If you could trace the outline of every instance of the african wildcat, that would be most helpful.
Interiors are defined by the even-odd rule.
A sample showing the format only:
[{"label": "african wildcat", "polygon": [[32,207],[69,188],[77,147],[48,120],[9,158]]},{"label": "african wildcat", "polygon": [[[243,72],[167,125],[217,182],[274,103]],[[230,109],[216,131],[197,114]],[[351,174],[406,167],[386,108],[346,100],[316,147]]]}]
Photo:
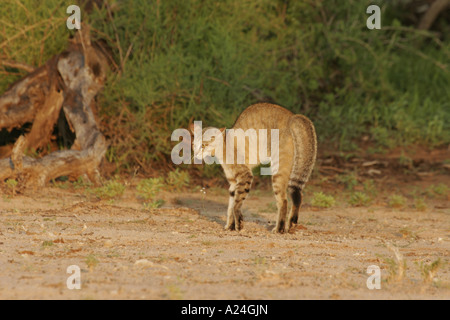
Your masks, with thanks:
[{"label": "african wildcat", "polygon": [[[310,176],[316,159],[317,145],[315,129],[311,121],[303,115],[296,115],[284,108],[277,105],[266,103],[259,103],[250,106],[242,112],[232,128],[245,130],[252,129],[259,133],[256,136],[258,141],[262,140],[261,129],[265,129],[272,132],[277,129],[279,138],[277,171],[272,176],[272,184],[278,208],[278,218],[273,232],[288,232],[291,226],[297,223],[299,210],[302,200],[302,190]],[[242,205],[250,190],[253,178],[252,169],[262,161],[258,158],[255,164],[249,161],[248,148],[249,143],[245,143],[245,150],[238,150],[239,144],[234,144],[226,151],[227,141],[235,138],[222,128],[216,137],[208,142],[194,140],[194,145],[203,146],[199,148],[194,148],[195,157],[200,158],[205,155],[216,156],[220,161],[230,186],[229,191],[230,195],[225,230],[241,230],[243,218],[241,211]],[[233,164],[226,160],[224,155],[229,152],[233,153],[233,160],[238,152],[245,152],[245,161],[240,164]],[[285,224],[287,211],[287,194],[287,190],[293,203],[287,224]],[[219,148],[224,148],[222,154],[215,152],[218,142],[222,143]],[[272,139],[264,138],[269,145]],[[193,124],[190,128],[194,133]]]}]

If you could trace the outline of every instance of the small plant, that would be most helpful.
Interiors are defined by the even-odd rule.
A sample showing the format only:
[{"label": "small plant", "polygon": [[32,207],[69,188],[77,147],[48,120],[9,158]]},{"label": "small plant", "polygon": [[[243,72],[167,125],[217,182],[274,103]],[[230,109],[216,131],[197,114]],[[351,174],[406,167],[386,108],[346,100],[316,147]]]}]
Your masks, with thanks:
[{"label": "small plant", "polygon": [[358,183],[357,175],[355,172],[351,172],[353,173],[340,175],[337,177],[337,181],[340,183],[344,184],[347,189],[349,190],[353,190],[353,189]]},{"label": "small plant", "polygon": [[369,194],[373,197],[377,197],[376,196],[378,192],[376,188],[374,180],[370,179],[367,180],[363,182],[364,191]]},{"label": "small plant", "polygon": [[257,256],[254,259],[254,264],[257,265],[261,266],[261,265],[263,266],[267,264],[267,261],[265,257]]},{"label": "small plant", "polygon": [[54,245],[54,242],[50,240],[45,240],[47,241],[43,241],[42,246],[43,248],[50,247]]},{"label": "small plant", "polygon": [[84,181],[83,177],[81,175],[73,184],[74,189],[78,189],[92,186],[92,184],[93,183]]},{"label": "small plant", "polygon": [[159,199],[157,200],[143,203],[143,206],[145,210],[148,210],[160,208],[163,204],[164,206],[165,201],[161,199]]},{"label": "small plant", "polygon": [[164,200],[159,199],[157,200],[155,199],[161,189],[165,186],[162,178],[151,178],[147,179],[141,180],[138,184],[136,188],[138,195],[138,197],[144,200],[143,206],[145,210],[155,209],[161,207],[165,203]]},{"label": "small plant", "polygon": [[316,192],[313,194],[313,198],[311,202],[311,205],[315,207],[328,208],[334,206],[335,202],[335,199],[330,195],[326,195],[322,192]]},{"label": "small plant", "polygon": [[393,252],[395,257],[395,259],[387,258],[385,258],[385,262],[387,263],[389,267],[388,272],[389,270],[389,275],[388,280],[391,281],[399,281],[403,280],[404,277],[407,269],[406,260],[404,259],[402,254],[400,253],[398,248],[388,243],[387,245],[386,243],[387,248]]},{"label": "small plant", "polygon": [[164,180],[161,178],[148,178],[150,179],[145,179],[140,181],[137,186],[136,188],[138,196],[144,200],[147,200],[154,199],[156,196],[165,185],[164,184]]},{"label": "small plant", "polygon": [[427,195],[433,198],[437,196],[438,197],[447,197],[450,191],[450,188],[446,185],[442,183],[441,183],[437,185],[432,185],[429,187],[428,187],[426,191]]},{"label": "small plant", "polygon": [[180,171],[178,167],[176,170],[169,172],[166,182],[171,188],[177,191],[179,191],[185,187],[189,185],[190,180],[189,173],[186,171]]},{"label": "small plant", "polygon": [[422,262],[419,263],[421,264],[418,264],[423,280],[426,283],[431,283],[436,275],[436,274],[438,270],[443,264],[443,263],[439,257],[438,259],[433,262],[430,264],[426,264]]},{"label": "small plant", "polygon": [[413,160],[409,157],[405,155],[403,151],[402,152],[399,158],[398,157],[398,161],[400,165],[409,168],[407,169],[411,169],[413,166]]},{"label": "small plant", "polygon": [[351,195],[349,202],[352,206],[366,206],[370,204],[371,200],[371,198],[366,194],[362,192],[356,192]]},{"label": "small plant", "polygon": [[406,202],[406,198],[400,195],[392,195],[389,199],[389,206],[393,208],[401,208],[405,206]]},{"label": "small plant", "polygon": [[104,186],[97,188],[93,189],[93,193],[99,198],[108,200],[109,199],[113,199],[118,198],[122,196],[125,190],[125,186],[120,182],[117,180],[112,180],[107,182]]},{"label": "small plant", "polygon": [[416,210],[421,211],[425,211],[427,210],[427,206],[425,201],[423,200],[425,199],[420,198],[416,198],[414,204],[414,205],[416,209]]},{"label": "small plant", "polygon": [[5,183],[8,190],[12,195],[13,196],[15,196],[16,192],[16,188],[18,184],[18,182],[14,179],[8,179]]},{"label": "small plant", "polygon": [[95,255],[91,254],[86,257],[85,262],[89,269],[92,270],[99,262]]}]

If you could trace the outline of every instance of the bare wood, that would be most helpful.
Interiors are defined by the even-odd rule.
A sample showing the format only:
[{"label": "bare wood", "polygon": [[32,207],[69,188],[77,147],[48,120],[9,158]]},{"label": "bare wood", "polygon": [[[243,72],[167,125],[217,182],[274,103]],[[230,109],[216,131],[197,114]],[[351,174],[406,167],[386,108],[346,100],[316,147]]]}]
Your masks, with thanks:
[{"label": "bare wood", "polygon": [[29,73],[33,72],[36,68],[27,64],[19,62],[8,60],[1,60],[0,63],[5,66],[18,69],[23,70]]},{"label": "bare wood", "polygon": [[441,12],[442,12],[450,6],[450,0],[437,0],[432,3],[430,7],[423,16],[420,21],[418,28],[421,30],[426,30],[430,29],[430,28]]},{"label": "bare wood", "polygon": [[[5,128],[9,130],[15,127],[19,127],[28,122],[34,122],[31,131],[18,139],[11,150],[11,158],[0,159],[0,181],[10,178],[17,179],[27,185],[37,185],[41,186],[51,180],[61,176],[69,176],[76,177],[86,174],[91,181],[98,184],[100,180],[98,169],[100,165],[108,146],[105,138],[98,128],[91,106],[94,97],[103,86],[106,72],[106,60],[101,53],[91,46],[89,34],[89,28],[85,27],[83,33],[79,32],[67,52],[58,55],[49,60],[46,65],[39,68],[26,77],[15,84],[0,98],[0,129]],[[79,146],[79,150],[74,149],[54,152],[39,159],[24,156],[24,150],[31,147],[35,149],[43,146],[50,139],[50,135],[58,118],[61,107],[71,128],[76,133],[76,140],[74,145]]]}]

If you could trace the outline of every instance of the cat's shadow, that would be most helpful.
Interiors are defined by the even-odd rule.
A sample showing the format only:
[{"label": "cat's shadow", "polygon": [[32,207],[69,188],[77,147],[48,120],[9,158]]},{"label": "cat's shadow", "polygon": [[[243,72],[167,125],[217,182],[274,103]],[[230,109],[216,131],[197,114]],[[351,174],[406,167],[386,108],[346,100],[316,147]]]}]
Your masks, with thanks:
[{"label": "cat's shadow", "polygon": [[[226,223],[226,219],[228,204],[221,202],[208,199],[202,199],[186,197],[177,197],[177,205],[179,205],[193,209],[198,211],[200,215],[204,217],[208,220],[212,222],[217,223],[224,228]],[[271,231],[274,225],[264,217],[248,208],[244,208],[242,211],[244,218],[244,222],[252,222],[264,227],[266,230]]]}]

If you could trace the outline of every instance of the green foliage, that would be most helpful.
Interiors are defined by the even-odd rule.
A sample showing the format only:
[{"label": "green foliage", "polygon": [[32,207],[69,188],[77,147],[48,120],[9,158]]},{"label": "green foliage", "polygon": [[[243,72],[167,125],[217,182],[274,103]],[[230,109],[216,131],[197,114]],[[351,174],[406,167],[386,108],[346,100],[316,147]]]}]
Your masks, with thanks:
[{"label": "green foliage", "polygon": [[337,176],[337,181],[340,183],[344,184],[347,189],[349,190],[353,190],[353,189],[358,183],[357,175],[356,172],[352,172],[348,174],[344,174]]},{"label": "green foliage", "polygon": [[91,270],[98,265],[99,261],[94,254],[90,254],[85,258],[85,262],[89,269]]},{"label": "green foliage", "polygon": [[371,195],[372,197],[376,197],[378,193],[378,192],[377,188],[373,179],[368,179],[363,182],[363,186],[365,193],[367,193]]},{"label": "green foliage", "polygon": [[[77,1],[48,0],[44,1],[24,0],[2,0],[0,7],[0,24],[1,28],[0,37],[0,60],[6,60],[24,63],[33,67],[37,67],[43,64],[55,54],[62,52],[66,48],[69,31],[66,27],[67,14],[65,9],[71,4],[76,4]],[[3,66],[0,62],[0,94],[2,94],[11,83],[26,75],[25,71],[11,67]]]},{"label": "green foliage", "polygon": [[179,170],[179,168],[176,169],[176,170],[169,172],[168,176],[166,180],[167,183],[171,189],[179,191],[185,187],[189,186],[190,178],[189,173],[186,171]]},{"label": "green foliage", "polygon": [[161,199],[159,199],[149,202],[142,203],[145,210],[148,210],[160,208],[163,204],[164,206],[165,201]]},{"label": "green foliage", "polygon": [[392,195],[389,199],[389,206],[393,208],[403,208],[406,204],[406,198],[400,195]]},{"label": "green foliage", "polygon": [[429,197],[434,198],[436,197],[441,198],[447,198],[450,191],[450,188],[446,185],[442,183],[441,183],[437,185],[433,185],[429,186],[426,190],[426,193]]},{"label": "green foliage", "polygon": [[5,183],[7,189],[9,193],[13,196],[16,194],[16,190],[18,183],[15,179],[7,179]]},{"label": "green foliage", "polygon": [[143,206],[145,210],[155,209],[161,207],[165,202],[161,199],[156,199],[156,196],[160,193],[161,189],[165,187],[164,180],[163,178],[150,178],[148,179],[144,179],[139,182],[136,188],[138,197],[144,200]]},{"label": "green foliage", "polygon": [[[345,150],[356,148],[355,140],[365,134],[379,147],[387,148],[421,142],[435,147],[450,142],[450,89],[449,63],[450,41],[439,39],[439,34],[418,30],[404,23],[404,14],[390,0],[377,1],[382,10],[382,30],[367,30],[366,25],[366,10],[371,1],[343,1],[331,0],[309,1],[243,1],[237,0],[215,1],[190,0],[182,1],[129,1],[109,1],[111,14],[104,8],[95,8],[91,13],[83,15],[83,21],[92,25],[92,37],[106,40],[112,49],[115,62],[121,72],[111,73],[102,94],[98,99],[104,130],[113,143],[105,156],[120,169],[132,171],[135,165],[155,165],[170,161],[170,152],[174,144],[169,137],[175,128],[186,127],[191,117],[213,126],[230,127],[240,112],[250,104],[263,100],[272,100],[295,112],[307,114],[315,123],[320,143]],[[0,57],[37,66],[65,48],[70,33],[65,26],[65,8],[73,2],[50,0],[37,3],[31,0],[2,0],[0,15]],[[0,77],[0,92],[24,74],[21,70],[0,67],[0,72],[7,75]],[[450,35],[448,22],[441,22],[444,37]]]},{"label": "green foliage", "polygon": [[335,200],[331,195],[327,195],[322,192],[315,192],[311,201],[311,205],[315,207],[326,208],[328,208],[334,206],[335,202]]},{"label": "green foliage", "polygon": [[45,248],[50,247],[54,245],[54,242],[50,240],[45,240],[44,242],[43,240],[42,247]]},{"label": "green foliage", "polygon": [[365,206],[369,205],[372,199],[366,194],[362,192],[356,192],[351,195],[349,202],[352,206]]},{"label": "green foliage", "polygon": [[164,186],[164,182],[163,178],[150,178],[148,179],[144,179],[139,182],[136,188],[138,196],[144,200],[147,200],[154,199]]},{"label": "green foliage", "polygon": [[426,203],[424,199],[420,198],[416,198],[414,204],[416,210],[421,211],[426,211],[427,207],[428,208]]},{"label": "green foliage", "polygon": [[425,283],[429,283],[433,281],[437,273],[437,272],[444,264],[440,258],[438,258],[438,259],[429,264],[425,263],[422,261],[419,263],[415,262],[418,266],[422,276],[423,280]]},{"label": "green foliage", "polygon": [[119,181],[115,179],[107,182],[101,187],[95,188],[91,191],[94,195],[101,199],[108,200],[119,198],[123,195],[124,192],[126,187]]}]

